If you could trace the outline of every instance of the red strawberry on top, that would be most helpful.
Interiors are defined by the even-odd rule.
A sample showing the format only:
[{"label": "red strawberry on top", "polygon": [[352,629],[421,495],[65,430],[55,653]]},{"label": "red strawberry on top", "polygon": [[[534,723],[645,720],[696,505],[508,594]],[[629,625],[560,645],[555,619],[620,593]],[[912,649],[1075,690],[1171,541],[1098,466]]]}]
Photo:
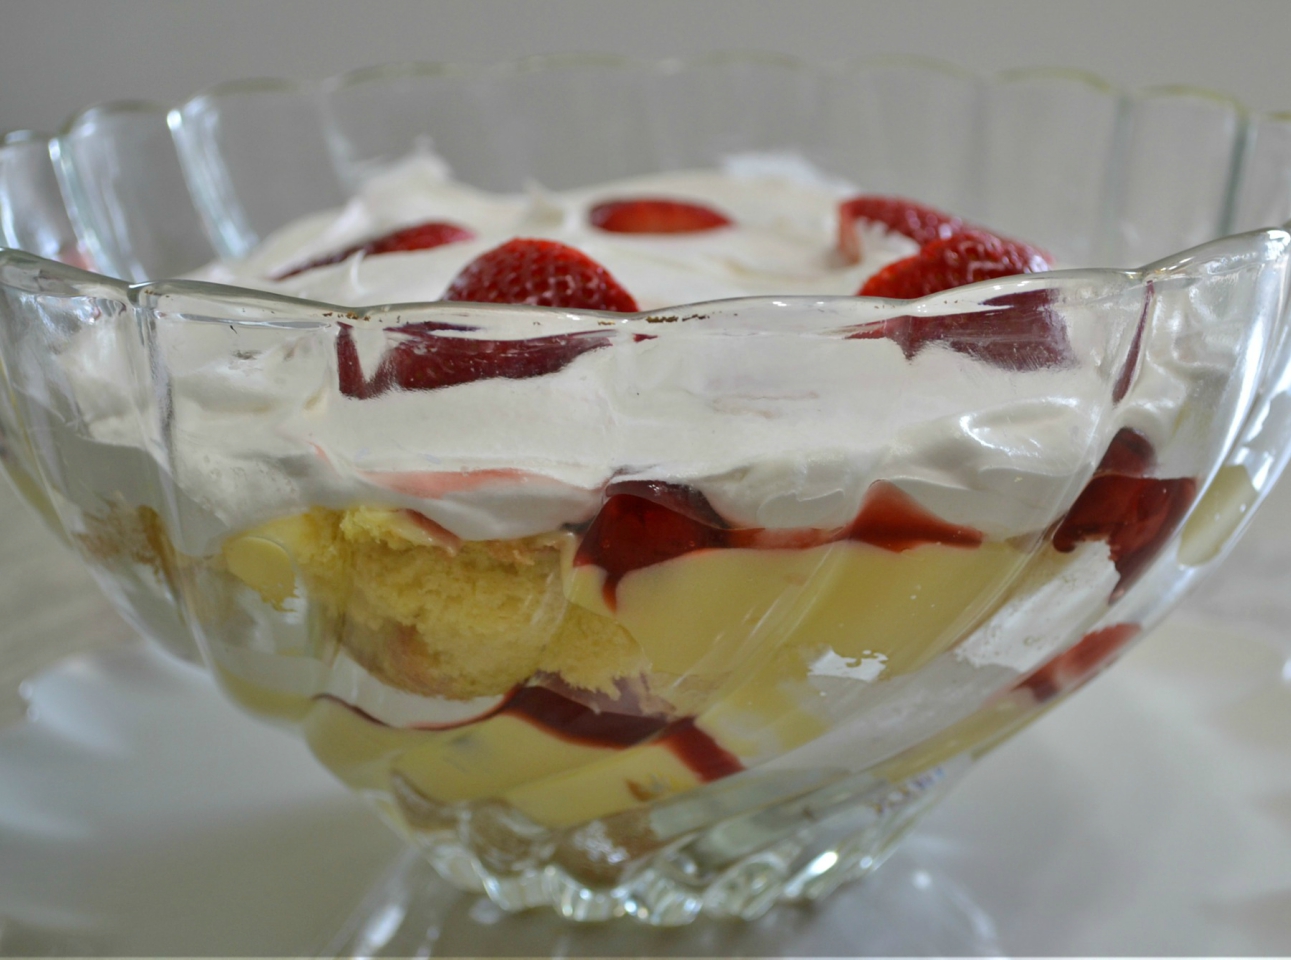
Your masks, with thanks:
[{"label": "red strawberry on top", "polygon": [[451,243],[473,240],[475,236],[470,230],[451,223],[436,221],[430,221],[402,228],[343,250],[338,253],[326,256],[277,274],[272,279],[279,281],[316,268],[342,262],[360,252],[367,256],[398,252],[406,252],[429,249]]},{"label": "red strawberry on top", "polygon": [[882,297],[896,299],[916,299],[962,285],[1021,274],[1048,270],[1051,265],[1048,255],[1036,247],[1003,238],[982,230],[968,229],[928,243],[917,254],[890,264],[871,276],[858,292],[858,296]]},{"label": "red strawberry on top", "polygon": [[[608,338],[597,331],[494,341],[452,335],[472,328],[425,321],[392,328],[386,333],[391,343],[370,379],[361,370],[357,348],[348,325],[343,325],[337,340],[339,386],[344,395],[358,399],[376,397],[390,389],[431,390],[492,378],[523,379],[554,373],[584,353],[609,344]],[[493,303],[509,303],[624,312],[636,311],[635,301],[602,266],[578,250],[555,241],[517,238],[481,255],[465,267],[450,284],[443,300]]]},{"label": "red strawberry on top", "polygon": [[889,231],[904,235],[922,246],[938,239],[944,239],[964,228],[963,220],[903,198],[877,195],[861,195],[840,203],[838,210],[838,250],[847,263],[854,264],[861,260],[862,252],[856,222],[861,220],[883,224]]},{"label": "red strawberry on top", "polygon": [[623,233],[663,234],[701,232],[731,225],[732,221],[723,214],[709,207],[691,202],[652,197],[606,201],[592,208],[589,213],[589,221],[592,226],[605,231]]},{"label": "red strawberry on top", "polygon": [[529,305],[635,313],[638,308],[634,299],[604,267],[577,249],[553,240],[516,238],[479,256],[462,270],[451,283],[443,296],[443,300]]}]

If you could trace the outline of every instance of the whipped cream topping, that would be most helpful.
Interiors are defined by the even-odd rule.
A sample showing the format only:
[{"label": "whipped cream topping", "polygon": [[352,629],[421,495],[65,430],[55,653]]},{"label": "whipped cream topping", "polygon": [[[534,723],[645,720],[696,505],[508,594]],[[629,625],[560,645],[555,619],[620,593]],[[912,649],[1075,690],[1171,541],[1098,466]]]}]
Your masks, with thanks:
[{"label": "whipped cream topping", "polygon": [[[893,481],[939,517],[1000,538],[1042,531],[1067,509],[1120,425],[1136,427],[1156,445],[1174,437],[1190,408],[1216,413],[1233,399],[1225,384],[1232,360],[1222,348],[1208,355],[1170,324],[1191,321],[1179,311],[1149,326],[1134,387],[1115,411],[1108,404],[1107,346],[1099,331],[1108,325],[1109,302],[1066,308],[1076,364],[1023,372],[996,367],[931,343],[910,359],[889,339],[845,339],[829,331],[867,317],[856,300],[793,300],[793,294],[852,295],[872,271],[915,250],[912,240],[866,227],[863,263],[845,267],[834,255],[837,201],[856,190],[777,159],[748,160],[723,170],[670,173],[554,195],[535,186],[524,196],[493,196],[453,181],[434,159],[421,156],[372,181],[342,211],[308,217],[280,231],[245,261],[209,265],[198,278],[351,305],[434,300],[467,261],[516,234],[551,237],[577,246],[606,266],[647,310],[709,298],[758,295],[761,300],[711,304],[692,322],[605,321],[608,346],[588,351],[554,373],[522,379],[493,378],[417,392],[393,390],[367,399],[344,398],[337,389],[335,329],[246,331],[224,323],[191,323],[162,328],[174,408],[171,463],[183,520],[175,538],[185,552],[206,554],[228,533],[310,507],[381,503],[415,508],[463,539],[501,539],[545,533],[594,516],[611,481],[649,479],[691,484],[733,524],[773,528],[838,527],[851,521],[874,480]],[[128,383],[100,361],[113,330],[86,328],[74,340],[64,362],[91,434],[105,443],[128,443],[119,426],[140,403]],[[586,224],[590,205],[637,195],[692,199],[723,210],[735,225],[700,234],[657,236],[602,233]],[[267,278],[397,227],[430,219],[453,221],[476,232],[478,239],[423,251],[359,257],[276,281]],[[479,337],[501,338],[582,330],[601,322],[567,314],[456,305],[445,321],[483,325]],[[368,371],[385,342],[378,324],[356,324],[354,340]],[[1142,300],[1114,307],[1137,320]]]},{"label": "whipped cream topping", "polygon": [[[342,211],[307,218],[276,232],[245,261],[213,264],[196,274],[196,278],[350,306],[438,300],[461,268],[483,253],[516,236],[553,239],[576,247],[607,268],[645,311],[682,303],[771,295],[851,295],[880,267],[918,251],[910,239],[873,227],[863,230],[864,259],[857,265],[843,265],[834,253],[837,202],[856,191],[789,157],[735,157],[721,170],[679,171],[623,180],[557,195],[534,183],[521,195],[490,194],[454,180],[439,158],[420,154],[369,180]],[[660,197],[704,203],[732,219],[731,227],[697,233],[662,235],[610,233],[591,226],[588,213],[597,203],[612,199]],[[422,251],[356,257],[277,281],[268,278],[406,226],[430,220],[447,221],[470,229],[477,238]]]}]

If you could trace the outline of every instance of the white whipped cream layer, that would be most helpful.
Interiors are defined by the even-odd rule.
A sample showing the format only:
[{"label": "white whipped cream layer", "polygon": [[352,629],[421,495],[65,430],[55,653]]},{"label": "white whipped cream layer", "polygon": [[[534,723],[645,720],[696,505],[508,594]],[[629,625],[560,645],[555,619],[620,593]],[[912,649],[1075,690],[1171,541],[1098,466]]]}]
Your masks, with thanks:
[{"label": "white whipped cream layer", "polygon": [[[304,219],[275,235],[247,261],[205,267],[200,278],[351,305],[434,300],[466,261],[516,234],[553,237],[578,246],[606,266],[646,309],[718,297],[760,295],[761,304],[713,304],[716,319],[653,325],[639,319],[608,331],[612,344],[583,354],[555,373],[523,379],[494,379],[354,400],[338,393],[334,329],[260,332],[249,341],[228,323],[192,323],[164,329],[173,413],[171,469],[183,522],[173,533],[184,552],[207,554],[229,533],[314,506],[384,503],[415,508],[465,540],[501,539],[541,534],[590,519],[615,480],[661,480],[694,486],[733,524],[773,528],[839,528],[854,518],[871,483],[890,480],[943,519],[1002,538],[1042,531],[1066,511],[1119,427],[1128,424],[1162,445],[1186,425],[1189,408],[1220,417],[1232,356],[1199,352],[1169,323],[1150,325],[1132,392],[1112,411],[1097,331],[1107,304],[1067,309],[1078,365],[1017,372],[970,359],[941,344],[929,344],[910,360],[888,339],[851,340],[801,331],[855,322],[854,301],[781,301],[776,295],[851,295],[876,268],[915,250],[909,239],[866,229],[862,264],[843,267],[834,254],[837,202],[856,191],[775,163],[748,163],[729,170],[674,173],[555,195],[534,188],[527,196],[492,196],[451,181],[432,160],[421,157],[374,181],[341,211]],[[90,435],[137,458],[127,433],[141,400],[111,363],[113,330],[88,327],[74,338],[64,363]],[[702,234],[664,237],[600,233],[586,224],[586,212],[596,202],[635,195],[689,198],[722,209],[736,225]],[[275,282],[269,276],[395,228],[429,219],[450,220],[476,231],[478,240],[425,251],[358,258]],[[561,333],[587,325],[553,311],[535,332],[530,311],[522,335]],[[369,373],[383,333],[363,322],[353,332]],[[475,323],[481,311],[463,304],[447,321]],[[503,309],[490,331],[465,336],[500,336],[512,316]],[[1137,318],[1138,304],[1115,309]],[[747,330],[730,319],[751,316]]]},{"label": "white whipped cream layer", "polygon": [[[362,454],[351,461],[364,478],[404,494],[431,493],[440,474],[478,474],[483,482],[408,503],[466,539],[533,535],[592,517],[612,481],[661,480],[697,488],[727,520],[742,527],[842,527],[855,518],[868,487],[878,478],[895,482],[949,522],[972,525],[995,537],[1037,531],[1069,503],[1106,444],[1091,372],[1056,369],[1008,381],[1006,372],[965,378],[963,357],[947,349],[925,349],[910,363],[892,341],[827,339],[813,336],[712,337],[696,324],[696,336],[671,335],[589,351],[555,374],[521,380],[493,379],[425,392],[396,392],[299,413],[283,424],[284,431],[307,437],[336,464],[362,435]],[[520,469],[525,482],[490,475]]]}]

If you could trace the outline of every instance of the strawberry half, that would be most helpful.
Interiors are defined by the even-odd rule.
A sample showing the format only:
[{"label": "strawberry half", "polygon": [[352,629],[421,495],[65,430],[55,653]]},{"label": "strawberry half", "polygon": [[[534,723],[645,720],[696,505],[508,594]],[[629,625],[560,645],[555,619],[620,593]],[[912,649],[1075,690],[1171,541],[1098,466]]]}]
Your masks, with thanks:
[{"label": "strawberry half", "polygon": [[880,297],[895,299],[916,299],[966,284],[1028,273],[1047,271],[1051,265],[1048,255],[1032,245],[1006,239],[982,230],[968,229],[929,242],[917,254],[890,264],[871,276],[858,292],[857,296]]},{"label": "strawberry half", "polygon": [[[391,389],[430,390],[491,378],[524,379],[556,372],[585,352],[607,345],[610,340],[600,331],[505,340],[479,339],[451,335],[472,328],[426,321],[389,329],[387,336],[393,340],[370,379],[363,374],[350,328],[343,325],[337,340],[338,378],[342,394],[359,399],[378,396]],[[555,241],[520,238],[485,253],[466,266],[451,283],[444,300],[520,304],[627,312],[637,310],[633,299],[604,268],[578,250]]]},{"label": "strawberry half", "polygon": [[956,217],[903,198],[877,195],[861,195],[840,203],[838,210],[838,249],[846,263],[857,264],[863,256],[856,223],[861,220],[882,224],[890,231],[906,236],[922,246],[939,239],[945,239],[964,228],[963,221]]},{"label": "strawberry half", "polygon": [[666,234],[703,232],[731,225],[732,221],[723,214],[709,207],[686,201],[651,197],[606,201],[592,208],[589,213],[589,223],[600,230],[621,233]]},{"label": "strawberry half", "polygon": [[280,273],[271,278],[277,282],[316,268],[339,263],[358,253],[369,256],[397,252],[406,252],[429,249],[452,243],[472,240],[476,236],[470,230],[448,222],[431,221],[399,229],[330,255],[309,262]]},{"label": "strawberry half", "polygon": [[553,240],[516,238],[481,255],[465,267],[450,284],[443,300],[528,305],[634,313],[638,309],[634,299],[604,267],[577,249]]}]

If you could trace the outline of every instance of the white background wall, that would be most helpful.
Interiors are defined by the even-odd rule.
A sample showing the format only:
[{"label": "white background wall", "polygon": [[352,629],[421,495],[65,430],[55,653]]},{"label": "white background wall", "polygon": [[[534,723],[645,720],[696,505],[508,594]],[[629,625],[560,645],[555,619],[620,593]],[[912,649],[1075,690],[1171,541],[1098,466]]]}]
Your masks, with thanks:
[{"label": "white background wall", "polygon": [[831,59],[897,53],[928,55],[982,71],[1041,65],[1072,66],[1092,70],[1126,86],[1182,82],[1227,91],[1256,109],[1291,109],[1291,0],[742,0],[0,0],[0,131],[23,128],[55,130],[72,111],[99,101],[134,98],[176,101],[211,83],[248,76],[316,77],[350,68],[394,60],[496,60],[541,53],[597,50],[654,57],[716,49],[766,49]]}]

